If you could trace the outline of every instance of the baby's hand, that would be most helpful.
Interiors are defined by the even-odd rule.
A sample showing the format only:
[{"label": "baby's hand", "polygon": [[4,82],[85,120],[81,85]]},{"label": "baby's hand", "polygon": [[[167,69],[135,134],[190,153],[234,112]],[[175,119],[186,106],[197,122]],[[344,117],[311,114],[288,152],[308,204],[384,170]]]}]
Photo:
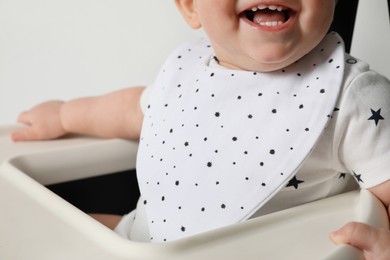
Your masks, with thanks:
[{"label": "baby's hand", "polygon": [[390,259],[390,230],[386,229],[378,229],[362,223],[352,222],[347,224],[340,229],[332,233],[331,236],[332,241],[336,244],[348,244],[357,248],[363,251],[366,260],[386,260]]},{"label": "baby's hand", "polygon": [[59,101],[49,101],[38,105],[27,111],[21,113],[17,121],[24,124],[28,126],[23,129],[17,131],[13,133],[11,137],[13,141],[45,140],[58,138],[66,134],[66,132],[62,126],[60,113],[62,105],[65,102]]}]

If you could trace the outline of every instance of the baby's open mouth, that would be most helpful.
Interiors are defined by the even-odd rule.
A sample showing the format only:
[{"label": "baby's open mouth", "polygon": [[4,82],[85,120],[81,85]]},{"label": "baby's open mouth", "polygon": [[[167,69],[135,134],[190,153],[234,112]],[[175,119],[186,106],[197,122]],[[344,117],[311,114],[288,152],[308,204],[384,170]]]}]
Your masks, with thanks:
[{"label": "baby's open mouth", "polygon": [[273,27],[279,26],[285,23],[289,20],[293,13],[291,9],[280,6],[272,5],[260,5],[244,11],[241,15],[250,21],[254,23],[262,26]]}]

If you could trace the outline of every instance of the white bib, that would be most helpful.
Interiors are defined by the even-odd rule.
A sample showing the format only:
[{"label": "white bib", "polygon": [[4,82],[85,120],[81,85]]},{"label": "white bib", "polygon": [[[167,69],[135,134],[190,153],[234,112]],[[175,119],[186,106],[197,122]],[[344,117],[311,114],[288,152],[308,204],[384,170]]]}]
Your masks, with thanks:
[{"label": "white bib", "polygon": [[315,49],[299,61],[280,71],[264,73],[214,68],[207,66],[215,53],[206,40],[201,40],[178,49],[167,60],[157,78],[144,119],[137,166],[139,184],[147,215],[152,242],[169,241],[242,221],[248,218],[267,201],[291,179],[312,150],[326,126],[338,97],[343,76],[344,50],[341,38],[337,34],[331,33]]}]

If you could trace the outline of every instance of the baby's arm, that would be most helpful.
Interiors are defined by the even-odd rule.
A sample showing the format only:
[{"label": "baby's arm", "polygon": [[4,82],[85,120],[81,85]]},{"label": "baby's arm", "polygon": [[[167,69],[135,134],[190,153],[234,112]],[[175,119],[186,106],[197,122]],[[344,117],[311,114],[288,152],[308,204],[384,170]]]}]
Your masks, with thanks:
[{"label": "baby's arm", "polygon": [[[385,260],[390,259],[390,230],[386,229],[378,229],[365,224],[355,222],[351,222],[331,234],[331,239],[337,244],[349,244],[360,249],[364,252],[365,259]],[[389,217],[390,219],[390,180],[384,183],[374,187],[369,190],[381,200],[388,210]]]},{"label": "baby's arm", "polygon": [[12,134],[13,141],[44,140],[58,138],[69,133],[73,133],[110,138],[116,138],[137,139],[139,138],[143,117],[140,104],[140,97],[144,89],[143,87],[137,87],[124,89],[101,96],[80,98],[68,102],[58,101],[49,101],[38,105],[20,115],[18,121],[27,125],[27,127]]}]

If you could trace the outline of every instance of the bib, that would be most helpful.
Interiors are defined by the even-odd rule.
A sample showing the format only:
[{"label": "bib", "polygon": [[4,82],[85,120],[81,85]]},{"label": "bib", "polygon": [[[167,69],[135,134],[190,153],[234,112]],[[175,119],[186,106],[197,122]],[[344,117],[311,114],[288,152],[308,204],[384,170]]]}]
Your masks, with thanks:
[{"label": "bib", "polygon": [[342,84],[344,65],[344,48],[341,38],[332,32],[310,53],[295,63],[279,71],[264,73],[233,70],[207,66],[215,53],[207,40],[202,39],[179,48],[168,58],[157,78],[145,114],[137,162],[138,179],[152,242],[170,241],[239,222],[248,218],[291,180],[322,134],[333,111]]}]

